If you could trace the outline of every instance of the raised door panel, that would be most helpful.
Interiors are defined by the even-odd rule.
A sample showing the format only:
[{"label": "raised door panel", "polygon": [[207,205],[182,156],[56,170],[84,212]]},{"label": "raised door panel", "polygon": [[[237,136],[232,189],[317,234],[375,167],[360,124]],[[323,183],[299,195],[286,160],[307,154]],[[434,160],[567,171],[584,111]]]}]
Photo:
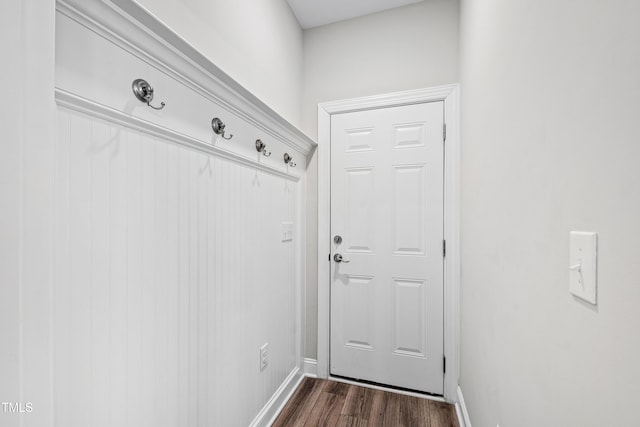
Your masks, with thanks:
[{"label": "raised door panel", "polygon": [[422,280],[400,279],[393,279],[393,297],[394,301],[393,308],[394,312],[392,329],[394,346],[393,347],[393,353],[397,355],[416,357],[425,357],[426,353],[426,323],[427,319],[425,282]]},{"label": "raised door panel", "polygon": [[345,346],[359,349],[374,350],[373,337],[374,319],[375,311],[373,298],[373,294],[369,289],[376,284],[373,277],[364,277],[350,276],[347,280],[344,297],[345,303],[343,307],[344,334],[343,339]]},{"label": "raised door panel", "polygon": [[395,124],[393,127],[394,149],[401,149],[423,147],[425,146],[426,136],[426,122],[419,122],[417,123]]},{"label": "raised door panel", "polygon": [[345,170],[345,209],[344,213],[345,227],[344,235],[348,236],[347,245],[345,250],[349,252],[370,253],[374,252],[374,227],[375,197],[375,170],[372,168],[356,168]]},{"label": "raised door panel", "polygon": [[393,171],[393,233],[394,255],[425,255],[426,229],[426,190],[427,186],[425,169],[425,165],[410,165],[406,166],[394,166]]},{"label": "raised door panel", "polygon": [[351,129],[345,131],[345,141],[344,148],[346,153],[352,152],[373,151],[374,149],[373,128]]}]

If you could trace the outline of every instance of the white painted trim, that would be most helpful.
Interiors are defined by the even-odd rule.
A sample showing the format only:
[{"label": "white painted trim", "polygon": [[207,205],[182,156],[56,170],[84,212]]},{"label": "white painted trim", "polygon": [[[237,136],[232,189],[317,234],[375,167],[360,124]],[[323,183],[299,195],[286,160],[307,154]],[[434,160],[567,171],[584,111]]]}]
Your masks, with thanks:
[{"label": "white painted trim", "polygon": [[318,246],[317,317],[317,375],[321,378],[328,378],[329,374],[330,308],[330,262],[329,257],[331,249],[330,234],[330,112],[324,104],[318,104],[318,138],[317,159],[318,165],[317,202],[318,234],[317,238]]},{"label": "white painted trim", "polygon": [[330,114],[337,114],[352,111],[414,104],[444,100],[451,95],[453,91],[457,90],[458,85],[447,85],[430,88],[419,89],[393,93],[385,94],[328,102],[320,104],[318,106]]},{"label": "white painted trim", "polygon": [[464,417],[463,416],[459,402],[456,402],[454,405],[455,410],[456,414],[456,417],[458,421],[458,426],[461,427],[465,427]]},{"label": "white painted trim", "polygon": [[303,375],[307,373],[303,360],[305,353],[306,330],[305,326],[306,314],[306,295],[307,283],[306,278],[307,236],[306,232],[307,226],[307,174],[305,173],[298,185],[297,192],[299,199],[297,206],[297,226],[296,231],[297,235],[293,237],[297,241],[296,260],[298,271],[297,290],[297,305],[298,303],[296,318],[296,366],[302,366]]},{"label": "white painted trim", "polygon": [[458,385],[457,390],[457,394],[456,411],[458,418],[460,427],[472,427],[467,408],[464,399],[462,391]]},{"label": "white painted trim", "polygon": [[316,378],[317,378],[318,374],[317,373],[317,359],[305,358],[303,360],[303,366],[304,374],[309,377]]},{"label": "white painted trim", "polygon": [[329,378],[329,361],[330,265],[327,256],[330,252],[330,115],[352,111],[436,101],[444,101],[447,136],[445,147],[445,184],[444,195],[445,225],[444,234],[447,241],[447,255],[445,259],[444,291],[444,350],[447,360],[447,370],[444,383],[444,399],[454,403],[457,399],[456,391],[459,378],[459,189],[459,86],[456,84],[430,88],[318,104],[318,351],[317,357],[319,378]]},{"label": "white painted trim", "polygon": [[[17,305],[0,317],[3,328],[11,329],[9,346],[0,345],[0,363],[15,371],[9,378],[2,378],[3,401],[31,402],[35,411],[10,415],[0,412],[0,419],[11,425],[47,427],[54,425],[54,328],[53,236],[54,232],[53,215],[55,201],[53,197],[54,158],[53,143],[56,127],[55,105],[53,95],[55,80],[55,3],[35,0],[21,0],[3,3],[2,12],[12,22],[3,28],[3,47],[11,45],[11,49],[3,49],[3,61],[11,67],[11,72],[2,75],[11,89],[3,91],[3,103],[13,110],[8,123],[2,121],[3,137],[11,137],[11,141],[3,141],[3,156],[15,164],[3,165],[0,188],[3,198],[3,213],[0,226],[1,241],[0,249],[5,257],[15,262],[8,275],[0,277],[3,296],[7,293]],[[6,234],[10,226],[12,233]],[[10,277],[11,281],[1,280]]]},{"label": "white painted trim", "polygon": [[447,359],[444,389],[444,396],[446,400],[453,403],[457,398],[456,394],[459,383],[460,363],[460,222],[460,164],[459,85],[449,86],[450,92],[443,100],[445,107],[445,121],[447,125],[447,133],[445,147],[445,166],[444,213],[445,223],[444,234],[447,245],[447,251],[444,264],[444,353]]},{"label": "white painted trim", "polygon": [[258,98],[234,80],[188,43],[134,0],[110,0],[96,1],[74,0],[57,0],[57,10],[85,27],[183,84],[209,100],[219,105],[284,144],[308,156],[312,153],[317,144],[299,129],[290,123]]},{"label": "white painted trim", "polygon": [[301,372],[299,368],[295,367],[271,398],[254,419],[251,423],[249,427],[264,427],[271,426],[293,394],[305,376]]},{"label": "white painted trim", "polygon": [[55,99],[58,106],[73,110],[138,131],[174,142],[198,151],[233,161],[240,164],[296,182],[300,180],[300,177],[289,174],[272,166],[238,154],[219,148],[208,143],[150,122],[122,112],[80,96],[71,93],[59,88],[55,88]]}]

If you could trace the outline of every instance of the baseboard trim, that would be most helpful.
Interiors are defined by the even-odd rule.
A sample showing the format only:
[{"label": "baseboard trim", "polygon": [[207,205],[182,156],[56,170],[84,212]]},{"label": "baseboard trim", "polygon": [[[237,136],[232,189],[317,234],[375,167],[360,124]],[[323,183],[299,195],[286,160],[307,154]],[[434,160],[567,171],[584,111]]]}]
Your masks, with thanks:
[{"label": "baseboard trim", "polygon": [[254,419],[251,423],[249,427],[267,427],[271,426],[285,405],[293,394],[304,377],[305,377],[298,367],[295,367],[271,398]]},{"label": "baseboard trim", "polygon": [[458,385],[457,392],[458,401],[455,405],[456,411],[460,427],[472,427],[467,409],[461,388]]},{"label": "baseboard trim", "polygon": [[313,378],[317,378],[318,364],[316,359],[306,358],[304,358],[303,363],[303,369],[305,376],[311,377]]}]

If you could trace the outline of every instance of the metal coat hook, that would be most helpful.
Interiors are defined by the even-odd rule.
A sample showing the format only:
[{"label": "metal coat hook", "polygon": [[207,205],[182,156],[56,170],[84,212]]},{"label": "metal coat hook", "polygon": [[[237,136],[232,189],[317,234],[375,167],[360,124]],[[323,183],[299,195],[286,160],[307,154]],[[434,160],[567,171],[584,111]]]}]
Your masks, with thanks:
[{"label": "metal coat hook", "polygon": [[156,110],[161,110],[165,107],[165,103],[161,101],[160,107],[156,107],[151,105],[150,103],[153,99],[154,94],[154,90],[146,80],[142,79],[137,79],[132,82],[132,89],[137,99],[145,103],[150,107]]},{"label": "metal coat hook", "polygon": [[263,140],[257,139],[255,143],[255,146],[257,151],[262,153],[265,157],[269,157],[272,153],[269,151],[268,153],[266,149],[266,144],[262,141]]},{"label": "metal coat hook", "polygon": [[229,140],[233,138],[233,134],[229,134],[229,138],[225,136],[225,126],[226,126],[222,120],[217,117],[216,117],[212,119],[211,124],[213,130],[215,134],[220,135],[224,139]]},{"label": "metal coat hook", "polygon": [[297,164],[293,162],[293,158],[287,153],[285,153],[283,157],[284,159],[284,163],[289,165],[291,167],[295,167],[296,165]]}]

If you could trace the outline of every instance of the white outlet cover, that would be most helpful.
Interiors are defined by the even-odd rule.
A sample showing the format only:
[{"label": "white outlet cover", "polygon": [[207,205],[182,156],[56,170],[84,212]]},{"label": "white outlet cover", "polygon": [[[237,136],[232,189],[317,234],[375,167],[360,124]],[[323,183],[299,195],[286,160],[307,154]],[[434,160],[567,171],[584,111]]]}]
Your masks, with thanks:
[{"label": "white outlet cover", "polygon": [[282,242],[288,241],[292,241],[294,236],[293,235],[294,224],[291,222],[282,222]]},{"label": "white outlet cover", "polygon": [[570,242],[569,279],[570,277],[569,290],[573,295],[594,305],[597,305],[597,236],[596,232],[570,231]]},{"label": "white outlet cover", "polygon": [[268,343],[265,343],[260,349],[260,371],[263,371],[268,365]]}]

